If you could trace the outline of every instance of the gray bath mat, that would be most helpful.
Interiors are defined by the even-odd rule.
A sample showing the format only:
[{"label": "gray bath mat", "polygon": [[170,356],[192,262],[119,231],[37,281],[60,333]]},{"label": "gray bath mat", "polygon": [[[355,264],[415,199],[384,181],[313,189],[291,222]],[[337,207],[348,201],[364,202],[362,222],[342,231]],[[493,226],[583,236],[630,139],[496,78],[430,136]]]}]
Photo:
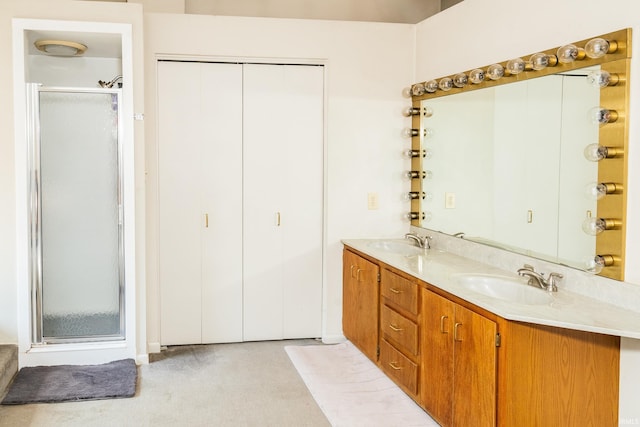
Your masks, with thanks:
[{"label": "gray bath mat", "polygon": [[137,378],[137,368],[134,359],[125,359],[100,365],[77,366],[73,365],[26,367],[19,371],[2,403],[4,405],[11,405],[33,403],[49,403],[69,401],[92,400],[131,397],[135,394]]}]

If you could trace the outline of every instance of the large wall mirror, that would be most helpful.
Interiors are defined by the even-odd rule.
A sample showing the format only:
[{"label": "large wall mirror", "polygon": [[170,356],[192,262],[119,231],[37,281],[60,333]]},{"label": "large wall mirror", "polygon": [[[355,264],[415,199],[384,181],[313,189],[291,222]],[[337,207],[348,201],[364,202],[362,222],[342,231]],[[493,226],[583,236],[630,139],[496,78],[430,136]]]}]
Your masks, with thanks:
[{"label": "large wall mirror", "polygon": [[412,107],[407,114],[412,116],[412,170],[417,173],[412,181],[412,209],[415,225],[596,273],[623,281],[626,198],[626,169],[628,90],[627,83],[630,53],[630,30],[626,29],[500,63],[412,85]]}]

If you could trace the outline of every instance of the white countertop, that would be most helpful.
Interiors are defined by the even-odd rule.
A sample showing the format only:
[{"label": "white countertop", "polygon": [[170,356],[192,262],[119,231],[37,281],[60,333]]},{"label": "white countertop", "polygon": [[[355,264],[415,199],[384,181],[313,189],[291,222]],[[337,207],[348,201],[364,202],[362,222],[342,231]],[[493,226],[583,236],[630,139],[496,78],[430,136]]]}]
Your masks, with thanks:
[{"label": "white countertop", "polygon": [[[378,239],[344,239],[343,244],[370,256],[382,262],[506,319],[531,323],[640,339],[640,312],[627,309],[565,290],[560,283],[558,292],[552,292],[552,302],[542,305],[521,304],[487,296],[470,290],[457,283],[454,275],[463,273],[490,274],[518,278],[516,273],[499,269],[482,263],[447,252],[431,249],[417,255],[402,255],[372,246],[371,243],[381,241]],[[397,242],[407,242],[400,238]]]}]

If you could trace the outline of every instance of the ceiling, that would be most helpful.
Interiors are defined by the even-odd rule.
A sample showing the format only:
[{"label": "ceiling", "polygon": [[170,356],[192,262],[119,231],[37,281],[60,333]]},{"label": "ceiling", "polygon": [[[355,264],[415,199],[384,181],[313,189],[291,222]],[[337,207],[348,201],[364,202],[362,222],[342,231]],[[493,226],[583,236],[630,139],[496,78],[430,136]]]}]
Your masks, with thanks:
[{"label": "ceiling", "polygon": [[282,18],[366,21],[415,24],[463,0],[185,0],[185,13],[196,14]]}]

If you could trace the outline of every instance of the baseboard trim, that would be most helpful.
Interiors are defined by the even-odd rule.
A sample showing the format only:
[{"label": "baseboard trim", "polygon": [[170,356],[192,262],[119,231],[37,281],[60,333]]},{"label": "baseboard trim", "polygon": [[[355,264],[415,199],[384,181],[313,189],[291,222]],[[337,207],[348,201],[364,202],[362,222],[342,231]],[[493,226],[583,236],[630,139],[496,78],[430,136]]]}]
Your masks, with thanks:
[{"label": "baseboard trim", "polygon": [[152,343],[148,343],[148,353],[160,353],[161,351],[161,346],[159,342],[150,342]]},{"label": "baseboard trim", "polygon": [[344,342],[348,339],[343,335],[326,335],[322,337],[322,342],[325,344],[339,344]]}]

